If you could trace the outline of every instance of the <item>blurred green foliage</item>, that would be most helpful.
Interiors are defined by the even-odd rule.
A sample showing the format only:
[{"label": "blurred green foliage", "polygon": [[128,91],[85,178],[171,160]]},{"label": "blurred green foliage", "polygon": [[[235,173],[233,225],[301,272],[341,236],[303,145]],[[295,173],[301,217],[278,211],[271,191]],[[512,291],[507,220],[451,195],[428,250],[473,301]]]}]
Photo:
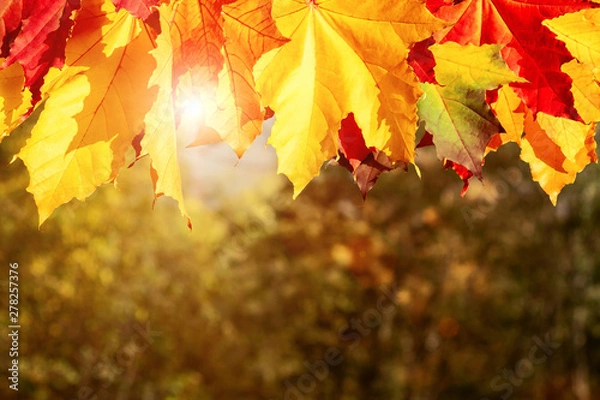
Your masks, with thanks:
[{"label": "blurred green foliage", "polygon": [[[2,169],[0,208],[4,219],[0,228],[5,276],[9,261],[20,264],[20,398],[33,400],[68,399],[197,399],[202,400],[257,399],[473,399],[490,398],[586,400],[600,399],[600,168],[591,166],[560,196],[558,208],[553,208],[510,147],[489,157],[484,185],[474,182],[465,199],[459,197],[461,182],[449,171],[443,172],[427,149],[421,156],[423,179],[399,172],[384,175],[364,203],[349,176],[340,169],[327,168],[296,201],[291,200],[291,187],[281,179],[268,179],[256,190],[234,197],[224,196],[214,209],[188,199],[195,230],[189,233],[174,204],[162,198],[151,212],[151,189],[147,181],[147,165],[136,165],[119,181],[120,190],[104,186],[85,203],[74,202],[60,208],[39,231],[34,203],[24,189],[29,178],[19,162]],[[519,380],[519,365],[548,333],[560,346],[540,364],[526,363]],[[331,347],[340,351],[343,362],[329,367],[326,379],[310,378],[308,365],[317,365]],[[392,312],[377,315],[377,305],[384,292],[396,302]],[[6,383],[0,386],[0,398],[12,398]],[[2,283],[1,303],[7,302],[6,283]],[[0,325],[8,326],[6,313],[0,314]],[[2,365],[8,365],[8,354],[1,352]]]}]

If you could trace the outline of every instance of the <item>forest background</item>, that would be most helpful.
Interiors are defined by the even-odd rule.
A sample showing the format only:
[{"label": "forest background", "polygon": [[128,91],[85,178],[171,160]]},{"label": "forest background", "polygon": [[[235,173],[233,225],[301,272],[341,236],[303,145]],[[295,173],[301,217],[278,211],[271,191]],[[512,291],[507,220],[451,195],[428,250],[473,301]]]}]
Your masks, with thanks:
[{"label": "forest background", "polygon": [[[196,222],[192,233],[179,221],[176,201],[160,200],[151,213],[152,186],[139,176],[147,173],[143,161],[123,173],[121,190],[103,186],[85,203],[73,202],[62,208],[38,230],[34,200],[24,189],[29,177],[19,161],[2,170],[0,208],[5,216],[0,231],[4,256],[20,264],[21,380],[18,399],[294,399],[293,393],[307,399],[598,399],[600,388],[600,168],[588,167],[573,185],[566,187],[556,208],[529,175],[527,164],[515,161],[519,149],[511,144],[488,157],[484,185],[474,182],[464,198],[459,197],[462,184],[451,171],[443,171],[431,147],[418,151],[424,179],[400,171],[384,174],[365,202],[349,174],[341,168],[328,168],[294,201],[292,185],[276,173],[273,150],[264,148],[264,137],[228,178],[228,182],[253,181],[252,185],[231,194],[231,185],[214,184],[198,174],[198,164],[184,167],[184,188],[203,190],[189,199],[190,214]],[[329,348],[338,349],[344,361],[330,368],[325,379],[306,379],[310,366],[323,360]],[[527,362],[532,348],[549,337],[553,347],[533,354],[538,363]],[[6,140],[1,162],[8,162],[12,146],[19,147],[17,136]],[[374,313],[384,293],[389,313]],[[0,386],[0,398],[14,396],[5,383]],[[7,365],[7,353],[1,352],[1,365]],[[6,314],[0,314],[0,325],[7,326]],[[8,297],[2,285],[2,303]],[[242,171],[255,171],[253,179]]]}]

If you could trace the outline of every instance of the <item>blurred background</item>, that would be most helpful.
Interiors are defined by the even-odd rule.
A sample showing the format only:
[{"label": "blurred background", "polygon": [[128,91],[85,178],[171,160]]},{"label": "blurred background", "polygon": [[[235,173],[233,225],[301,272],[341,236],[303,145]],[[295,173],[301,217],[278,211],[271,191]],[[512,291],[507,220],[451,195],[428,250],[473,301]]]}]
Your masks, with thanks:
[{"label": "blurred background", "polygon": [[[219,145],[189,150],[183,160],[186,200],[195,228],[189,232],[173,201],[160,198],[152,212],[152,191],[146,159],[124,172],[118,190],[109,185],[100,188],[88,201],[65,204],[38,230],[34,199],[25,190],[29,178],[20,160],[0,170],[0,190],[2,271],[0,301],[6,311],[8,262],[20,263],[20,398],[34,400],[175,399],[221,400],[380,399],[529,399],[600,400],[600,167],[590,166],[560,196],[556,209],[533,181],[515,146],[508,145],[487,158],[484,183],[473,182],[465,198],[459,196],[462,183],[452,172],[443,170],[432,149],[422,149],[417,158],[424,179],[419,180],[413,171],[384,174],[364,202],[350,175],[340,167],[327,167],[295,201],[288,181],[275,173],[275,158],[262,137],[236,168],[233,153]],[[22,138],[16,136],[4,140],[0,160],[5,166]],[[1,399],[16,398],[5,381],[0,387]],[[0,356],[5,373],[10,359],[3,349]],[[1,335],[2,349],[10,347],[6,333]],[[0,325],[8,326],[7,312],[1,312]]]}]

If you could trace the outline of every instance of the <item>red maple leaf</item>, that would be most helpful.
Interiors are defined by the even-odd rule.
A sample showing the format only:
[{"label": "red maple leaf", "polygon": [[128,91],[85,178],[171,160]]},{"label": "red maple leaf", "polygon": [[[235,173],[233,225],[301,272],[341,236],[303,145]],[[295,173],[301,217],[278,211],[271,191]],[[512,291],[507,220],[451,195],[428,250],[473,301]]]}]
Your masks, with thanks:
[{"label": "red maple leaf", "polygon": [[436,64],[434,56],[429,47],[436,42],[432,37],[417,43],[411,48],[408,57],[408,61],[421,82],[428,83],[436,83],[434,68]]},{"label": "red maple leaf", "polygon": [[552,32],[541,24],[543,20],[595,6],[585,0],[548,0],[541,2],[534,0],[465,0],[453,6],[444,6],[438,7],[440,2],[430,0],[437,16],[455,24],[450,28],[436,36],[437,42],[453,41],[462,44],[504,44],[502,54],[509,67],[519,76],[528,80],[528,83],[515,83],[511,85],[529,108],[535,113],[541,111],[551,115],[579,119],[571,91],[571,79],[559,69],[565,63],[573,59],[563,43],[557,40]]},{"label": "red maple leaf", "polygon": [[425,132],[424,136],[422,137],[420,141],[417,145],[416,148],[421,148],[430,146],[434,146],[433,137],[434,136],[430,133],[429,132]]},{"label": "red maple leaf", "polygon": [[6,1],[2,1],[0,4],[0,57],[7,57],[9,49],[9,45],[13,42],[21,23],[22,9],[23,5],[21,0],[10,0]]},{"label": "red maple leaf", "polygon": [[360,128],[356,122],[353,113],[350,113],[343,121],[342,119],[341,127],[338,134],[339,136],[339,144],[340,150],[353,167],[355,168],[372,152],[376,150],[373,147],[369,148],[367,147]]},{"label": "red maple leaf", "polygon": [[[18,16],[13,11],[11,18],[19,18],[20,29],[14,40],[8,43],[5,36],[4,44],[8,49],[8,56],[0,68],[5,68],[16,62],[22,65],[25,73],[25,86],[30,89],[34,103],[41,99],[40,89],[43,84],[45,75],[51,67],[61,68],[64,64],[66,42],[71,33],[74,23],[71,17],[74,11],[80,9],[80,0],[22,0],[22,15]],[[9,18],[4,20],[5,26],[14,26],[18,21]]]},{"label": "red maple leaf", "polygon": [[461,165],[450,160],[444,160],[443,165],[445,169],[453,169],[456,173],[463,181],[463,187],[460,194],[463,198],[466,193],[468,189],[469,185],[469,180],[473,177],[473,173],[468,169],[462,165]]},{"label": "red maple leaf", "polygon": [[385,153],[373,147],[367,147],[361,130],[355,120],[353,113],[350,113],[342,122],[338,133],[339,143],[339,157],[337,164],[347,169],[354,177],[355,181],[361,192],[363,198],[366,198],[367,193],[372,189],[381,174],[392,170],[399,167],[406,169],[408,164],[401,162],[394,164]]}]

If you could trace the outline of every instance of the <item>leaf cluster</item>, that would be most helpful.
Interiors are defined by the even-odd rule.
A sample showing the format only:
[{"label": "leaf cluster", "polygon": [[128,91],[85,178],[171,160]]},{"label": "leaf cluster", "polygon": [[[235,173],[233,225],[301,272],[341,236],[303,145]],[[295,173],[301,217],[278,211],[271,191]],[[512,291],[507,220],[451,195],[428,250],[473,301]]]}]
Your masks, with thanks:
[{"label": "leaf cluster", "polygon": [[[595,121],[600,120],[599,49],[600,12],[593,0],[514,1],[510,0],[409,0],[403,1],[295,0],[9,0],[0,5],[0,141],[28,118],[36,118],[27,143],[17,152],[30,174],[29,190],[38,206],[40,225],[59,206],[74,198],[85,200],[100,184],[115,182],[122,168],[148,156],[155,197],[166,195],[177,200],[185,216],[178,155],[182,147],[225,141],[241,157],[262,129],[263,119],[277,117],[269,142],[277,150],[278,170],[292,180],[296,197],[331,159],[351,171],[365,196],[383,171],[416,165],[416,148],[433,144],[445,167],[454,169],[465,182],[465,191],[472,175],[481,179],[484,156],[508,141],[521,147],[521,158],[530,165],[532,176],[556,203],[558,194],[591,162],[596,162]],[[181,122],[192,117],[193,137],[182,135]]]}]

